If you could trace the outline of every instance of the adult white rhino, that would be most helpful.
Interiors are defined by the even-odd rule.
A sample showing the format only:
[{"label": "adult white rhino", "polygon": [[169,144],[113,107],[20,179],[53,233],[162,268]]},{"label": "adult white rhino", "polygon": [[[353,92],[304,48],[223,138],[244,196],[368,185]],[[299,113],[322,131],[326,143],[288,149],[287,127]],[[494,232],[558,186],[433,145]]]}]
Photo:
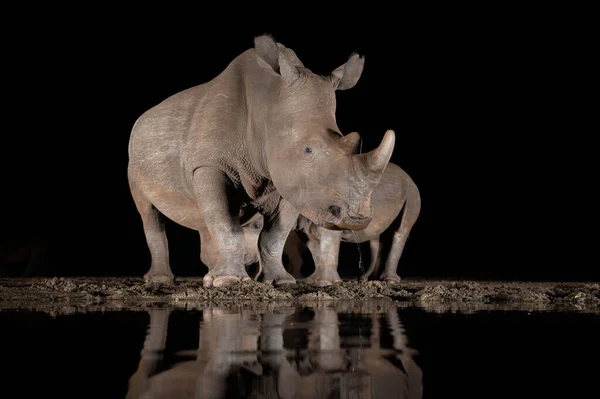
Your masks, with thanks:
[{"label": "adult white rhino", "polygon": [[216,250],[216,261],[203,280],[205,287],[230,285],[249,278],[244,266],[244,237],[241,225],[243,218],[242,206],[258,210],[266,219],[259,239],[260,259],[265,281],[279,284],[296,282],[284,268],[280,259],[286,239],[300,213],[317,225],[330,229],[363,229],[370,223],[372,212],[370,197],[392,155],[395,141],[395,133],[388,129],[377,149],[365,154],[355,153],[361,136],[354,132],[343,137],[337,126],[335,91],[354,87],[362,73],[365,59],[354,53],[347,62],[326,76],[315,74],[305,67],[292,50],[274,41],[270,35],[255,37],[254,46],[234,59],[224,71],[212,80],[173,95],[147,111],[134,123],[129,144],[128,177],[132,195],[142,220],[146,239],[152,258],[151,266],[144,279],[154,282],[172,282],[173,276],[169,264],[168,246],[162,215],[183,226],[206,233],[200,239],[210,239]]}]

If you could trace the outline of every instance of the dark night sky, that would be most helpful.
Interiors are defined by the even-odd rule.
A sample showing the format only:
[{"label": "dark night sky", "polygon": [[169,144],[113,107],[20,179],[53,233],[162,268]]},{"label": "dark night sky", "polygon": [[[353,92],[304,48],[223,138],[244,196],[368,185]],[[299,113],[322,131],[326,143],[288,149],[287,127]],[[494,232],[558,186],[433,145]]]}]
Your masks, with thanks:
[{"label": "dark night sky", "polygon": [[[3,238],[39,236],[49,239],[48,260],[54,275],[142,275],[150,265],[140,220],[128,190],[126,175],[128,138],[136,117],[171,94],[214,78],[240,53],[253,45],[253,36],[267,32],[294,51],[309,69],[325,75],[346,61],[353,50],[365,56],[365,69],[357,87],[338,93],[338,124],[344,134],[356,129],[363,137],[363,152],[375,147],[386,129],[395,129],[398,138],[392,160],[409,173],[420,189],[423,203],[420,217],[413,230],[400,263],[400,275],[541,279],[598,279],[598,256],[590,257],[592,240],[584,222],[589,216],[583,211],[592,182],[567,170],[591,168],[585,143],[571,140],[575,132],[563,128],[569,117],[562,105],[564,88],[578,76],[564,77],[570,62],[581,62],[575,50],[562,40],[563,25],[516,14],[481,12],[477,18],[460,10],[403,11],[397,18],[377,16],[362,23],[340,19],[336,22],[315,20],[276,22],[272,19],[219,23],[213,29],[189,10],[154,10],[148,16],[118,14],[113,10],[52,19],[25,19],[6,48],[9,86],[17,90],[11,95],[4,135],[11,145],[4,147]],[[202,275],[205,271],[199,260],[197,234],[177,226],[168,227],[174,273],[181,275]],[[342,247],[351,268],[355,266],[356,248]],[[335,18],[335,9],[323,17]]]}]

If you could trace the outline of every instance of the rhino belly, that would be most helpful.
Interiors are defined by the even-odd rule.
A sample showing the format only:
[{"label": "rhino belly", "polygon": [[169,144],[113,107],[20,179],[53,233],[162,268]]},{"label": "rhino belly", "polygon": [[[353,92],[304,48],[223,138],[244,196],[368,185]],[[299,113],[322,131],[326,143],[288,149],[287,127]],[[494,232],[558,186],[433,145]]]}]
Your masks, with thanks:
[{"label": "rhino belly", "polygon": [[154,190],[149,193],[148,198],[155,207],[164,215],[171,220],[182,226],[195,230],[199,230],[202,222],[199,209],[195,198],[190,197],[180,192],[164,190]]}]

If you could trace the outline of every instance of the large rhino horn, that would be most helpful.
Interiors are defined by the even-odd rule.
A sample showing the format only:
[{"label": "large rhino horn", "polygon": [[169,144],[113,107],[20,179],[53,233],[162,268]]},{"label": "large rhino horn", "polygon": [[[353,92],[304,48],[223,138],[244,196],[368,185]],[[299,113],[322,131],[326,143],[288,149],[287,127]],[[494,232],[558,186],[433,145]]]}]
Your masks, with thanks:
[{"label": "large rhino horn", "polygon": [[395,134],[393,130],[387,130],[380,144],[376,149],[364,154],[358,154],[353,156],[356,170],[360,177],[367,180],[378,182],[380,179],[391,157],[395,146]]}]

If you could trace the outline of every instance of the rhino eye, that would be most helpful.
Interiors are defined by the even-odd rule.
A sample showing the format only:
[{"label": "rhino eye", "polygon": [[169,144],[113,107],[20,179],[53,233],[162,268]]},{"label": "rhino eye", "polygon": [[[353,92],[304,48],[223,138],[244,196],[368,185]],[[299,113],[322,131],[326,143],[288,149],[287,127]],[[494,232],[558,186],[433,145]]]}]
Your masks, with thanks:
[{"label": "rhino eye", "polygon": [[308,153],[312,153],[312,149],[310,147],[306,147],[305,149],[305,153],[310,154]]},{"label": "rhino eye", "polygon": [[261,227],[262,226],[258,223],[254,223],[253,226],[255,229],[260,229]]}]

